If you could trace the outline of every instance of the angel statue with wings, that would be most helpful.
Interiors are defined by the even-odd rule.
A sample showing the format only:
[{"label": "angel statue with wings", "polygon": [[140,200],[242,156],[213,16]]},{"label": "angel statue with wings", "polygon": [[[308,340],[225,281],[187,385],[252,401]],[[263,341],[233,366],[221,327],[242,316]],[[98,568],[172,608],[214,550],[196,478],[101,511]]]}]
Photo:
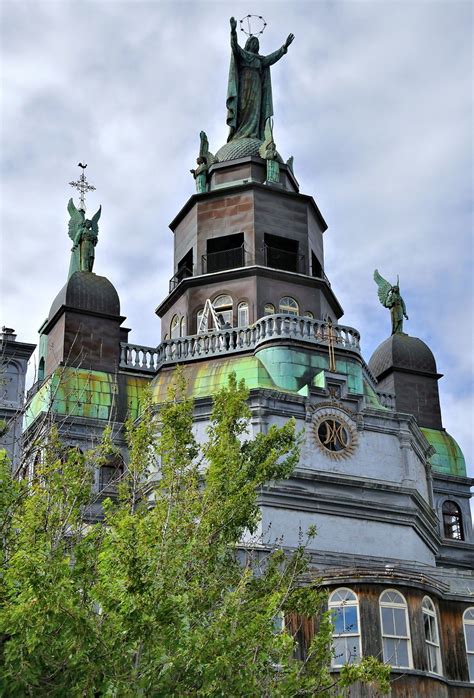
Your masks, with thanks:
[{"label": "angel statue with wings", "polygon": [[406,306],[400,294],[398,276],[397,279],[397,284],[393,286],[379,274],[378,270],[374,270],[374,280],[378,286],[378,296],[381,303],[386,308],[390,309],[392,325],[392,335],[397,334],[403,334],[403,318],[408,319],[406,312]]},{"label": "angel statue with wings", "polygon": [[68,232],[69,236],[73,242],[68,278],[70,278],[74,272],[79,271],[91,272],[93,267],[95,255],[95,249],[98,239],[98,223],[101,213],[101,205],[91,220],[85,218],[85,212],[81,209],[76,208],[71,197],[67,206],[70,217],[68,228]]},{"label": "angel statue with wings", "polygon": [[200,131],[200,146],[199,155],[196,162],[198,166],[196,169],[191,169],[190,171],[193,175],[196,181],[196,189],[197,193],[203,193],[208,191],[208,171],[210,166],[216,162],[216,158],[209,150],[209,142],[205,131]]}]

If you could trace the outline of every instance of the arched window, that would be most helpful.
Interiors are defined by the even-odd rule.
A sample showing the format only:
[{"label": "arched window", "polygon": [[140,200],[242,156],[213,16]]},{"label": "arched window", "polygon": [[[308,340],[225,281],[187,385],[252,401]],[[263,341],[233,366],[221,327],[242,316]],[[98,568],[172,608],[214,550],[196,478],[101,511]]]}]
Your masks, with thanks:
[{"label": "arched window", "polygon": [[424,631],[426,646],[428,667],[428,671],[437,674],[442,674],[440,646],[437,617],[435,606],[429,597],[424,597],[422,604],[422,610]]},{"label": "arched window", "polygon": [[339,588],[333,592],[329,598],[328,607],[332,617],[333,629],[333,658],[332,662],[333,666],[341,666],[347,663],[354,663],[360,661],[361,651],[361,645],[358,600],[356,594],[351,590],[347,588]]},{"label": "arched window", "polygon": [[386,590],[381,594],[379,603],[380,609],[383,649],[383,661],[395,667],[408,668],[412,667],[411,645],[406,599],[400,593],[394,590]]},{"label": "arched window", "polygon": [[463,621],[465,641],[469,672],[469,681],[474,684],[474,607],[470,607],[463,613]]},{"label": "arched window", "polygon": [[221,295],[214,300],[212,304],[215,311],[221,323],[221,326],[233,327],[233,301],[230,295]]},{"label": "arched window", "polygon": [[267,303],[264,307],[264,315],[270,315],[275,314],[275,306],[271,303]]},{"label": "arched window", "polygon": [[204,311],[203,307],[202,309],[198,310],[196,316],[196,333],[199,334],[205,332],[204,328],[201,328],[201,330],[200,330],[200,326]]},{"label": "arched window", "polygon": [[464,539],[462,527],[462,518],[460,509],[456,503],[448,500],[443,503],[442,510],[443,523],[444,537],[454,540],[462,540]]},{"label": "arched window", "polygon": [[299,314],[299,309],[298,304],[294,298],[290,297],[284,297],[280,299],[279,308],[279,312],[284,314],[298,316]]},{"label": "arched window", "polygon": [[185,316],[182,316],[180,322],[180,336],[182,337],[186,336],[186,323]]},{"label": "arched window", "polygon": [[305,311],[304,313],[304,317],[306,317],[310,319],[314,319],[314,314],[310,311]]},{"label": "arched window", "polygon": [[238,327],[244,327],[248,326],[249,322],[249,306],[247,302],[242,302],[238,304]]},{"label": "arched window", "polygon": [[171,321],[170,326],[170,335],[171,339],[178,338],[180,335],[180,321],[178,316],[174,315]]},{"label": "arched window", "polygon": [[44,357],[41,357],[38,367],[38,381],[42,381],[44,380],[45,368],[45,361]]}]

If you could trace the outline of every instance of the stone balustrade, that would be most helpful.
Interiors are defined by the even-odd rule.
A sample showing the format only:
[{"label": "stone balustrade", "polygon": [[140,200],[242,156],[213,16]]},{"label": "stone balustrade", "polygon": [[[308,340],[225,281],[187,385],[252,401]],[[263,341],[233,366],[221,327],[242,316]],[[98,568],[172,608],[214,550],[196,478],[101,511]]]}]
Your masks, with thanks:
[{"label": "stone balustrade", "polygon": [[276,314],[262,317],[255,324],[246,327],[212,330],[201,334],[165,340],[155,348],[125,343],[121,343],[121,356],[120,367],[147,373],[155,373],[162,365],[178,363],[254,350],[265,343],[290,339],[310,344],[328,346],[331,341],[335,349],[344,349],[360,354],[360,335],[354,328],[339,325],[335,325],[305,317]]}]

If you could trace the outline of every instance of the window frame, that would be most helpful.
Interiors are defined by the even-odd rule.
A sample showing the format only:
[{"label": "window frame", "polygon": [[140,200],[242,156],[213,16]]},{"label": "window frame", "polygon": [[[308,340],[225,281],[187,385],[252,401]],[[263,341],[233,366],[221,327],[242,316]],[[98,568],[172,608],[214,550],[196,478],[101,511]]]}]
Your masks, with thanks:
[{"label": "window frame", "polygon": [[[300,311],[298,301],[294,298],[289,296],[285,296],[280,299],[278,309],[279,314],[289,315],[294,317],[298,317]],[[291,302],[294,302],[295,308],[292,307]],[[283,303],[283,301],[291,301],[288,303]],[[296,312],[292,312],[292,311],[296,309]]]},{"label": "window frame", "polygon": [[[237,306],[237,327],[247,327],[249,324],[249,305],[248,301],[244,300],[239,302]],[[241,313],[245,310],[246,318],[245,322],[241,322]]]},{"label": "window frame", "polygon": [[[438,618],[436,608],[431,598],[427,596],[425,596],[422,601],[422,610],[423,626],[425,642],[428,667],[428,672],[437,675],[443,675],[440,641]],[[434,628],[436,635],[436,641],[427,637],[425,621],[425,615],[432,619]],[[432,668],[432,657],[430,649],[435,652],[436,658],[437,669]],[[430,629],[432,624],[430,623]]]},{"label": "window frame", "polygon": [[[224,294],[219,294],[212,302],[212,306],[217,316],[222,315],[225,324],[229,324],[231,328],[234,326],[234,320],[233,316],[234,308],[234,300],[230,294],[226,293]],[[230,299],[230,303],[223,303],[219,306],[216,306],[216,304],[219,300],[224,299]],[[224,313],[227,314],[227,321]],[[223,309],[219,311],[219,307]]]},{"label": "window frame", "polygon": [[[396,589],[390,588],[382,591],[379,597],[379,612],[381,633],[382,643],[383,661],[387,664],[396,669],[413,669],[413,661],[410,626],[408,612],[408,608],[406,600],[403,594]],[[407,635],[400,635],[390,634],[384,631],[384,626],[382,608],[404,609],[405,621]],[[407,643],[407,648],[408,666],[400,664],[393,664],[391,660],[393,659],[393,654],[386,658],[385,639],[403,641]],[[394,593],[403,599],[403,603],[399,603],[392,601],[383,601],[382,598],[387,593]],[[395,654],[396,657],[396,649]]]},{"label": "window frame", "polygon": [[[360,619],[359,600],[357,593],[348,587],[338,587],[332,591],[328,599],[328,611],[338,612],[338,609],[347,608],[355,608],[357,620],[357,632],[343,632],[339,633],[335,632],[335,623],[333,623],[333,631],[332,635],[333,641],[333,656],[331,662],[332,668],[341,668],[347,663],[351,664],[356,663],[361,660],[362,654],[361,629]],[[353,638],[354,642],[357,642],[358,648],[358,654],[355,655],[353,661],[349,661],[339,662],[334,654],[334,640],[339,639],[344,639],[346,653],[350,654],[348,647],[349,638]],[[348,592],[354,598],[335,601],[332,600],[335,595],[342,592]]]},{"label": "window frame", "polygon": [[[474,626],[474,606],[465,609],[462,617],[465,646],[468,669],[469,683],[474,683],[474,639],[472,649],[469,649],[467,635],[466,630],[466,626]],[[467,614],[471,615],[467,620],[466,618]]]},{"label": "window frame", "polygon": [[[442,534],[445,539],[449,540],[460,541],[464,541],[463,518],[461,509],[458,503],[451,499],[445,499],[442,504],[441,510],[442,524]],[[451,505],[456,511],[456,513],[445,513],[445,507]],[[458,535],[449,535],[447,530],[450,526],[453,534],[458,529]],[[449,517],[457,519],[455,522],[447,523],[445,519]]]},{"label": "window frame", "polygon": [[176,339],[180,337],[180,320],[179,316],[176,314],[171,318],[170,325],[169,333],[170,335],[170,339]]},{"label": "window frame", "polygon": [[[274,304],[272,303],[265,303],[264,308],[264,316],[276,314],[276,309]],[[268,310],[271,306],[272,310],[270,313]]]}]

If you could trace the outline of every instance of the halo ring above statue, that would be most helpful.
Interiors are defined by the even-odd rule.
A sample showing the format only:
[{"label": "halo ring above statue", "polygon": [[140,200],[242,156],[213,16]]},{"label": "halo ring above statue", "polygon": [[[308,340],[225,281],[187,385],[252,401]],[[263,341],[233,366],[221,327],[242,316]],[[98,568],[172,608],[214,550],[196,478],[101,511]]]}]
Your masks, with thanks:
[{"label": "halo ring above statue", "polygon": [[[262,16],[249,14],[239,20],[240,30],[248,36],[257,36],[263,34],[267,24]],[[255,28],[260,27],[258,31],[254,30],[253,32],[251,24],[253,20]]]}]

